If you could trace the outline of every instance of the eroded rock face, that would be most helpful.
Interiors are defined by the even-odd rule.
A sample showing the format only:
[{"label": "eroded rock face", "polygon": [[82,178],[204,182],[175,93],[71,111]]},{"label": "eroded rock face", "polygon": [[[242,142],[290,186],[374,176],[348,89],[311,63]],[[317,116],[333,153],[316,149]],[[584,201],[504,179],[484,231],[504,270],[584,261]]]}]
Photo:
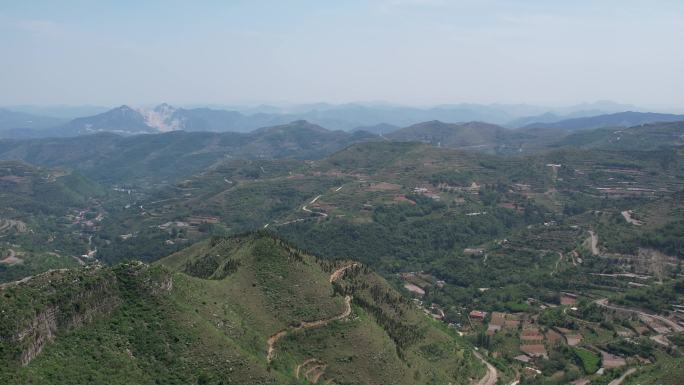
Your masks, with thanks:
[{"label": "eroded rock face", "polygon": [[20,360],[22,365],[26,365],[37,356],[48,342],[54,341],[57,330],[56,311],[55,307],[50,307],[44,311],[37,314],[28,327],[17,334],[17,340],[20,342],[25,342],[26,346],[22,352]]},{"label": "eroded rock face", "polygon": [[166,293],[171,291],[173,287],[173,281],[172,276],[169,275],[169,276],[162,280],[160,282],[158,286],[161,292],[156,294]]},{"label": "eroded rock face", "polygon": [[[37,276],[20,284],[7,286],[0,291],[5,293],[0,305],[2,309],[1,318],[5,325],[18,325],[14,328],[1,330],[0,341],[12,348],[11,356],[25,366],[38,356],[48,344],[53,342],[62,334],[79,328],[90,323],[97,318],[115,312],[124,300],[125,292],[133,287],[137,295],[163,295],[172,290],[173,284],[171,275],[142,263],[136,263],[115,268],[63,270]],[[11,289],[12,293],[3,291]],[[63,290],[64,286],[70,289]]]},{"label": "eroded rock face", "polygon": [[95,318],[101,315],[110,313],[117,308],[121,301],[117,294],[116,282],[112,277],[108,279],[102,279],[94,285],[87,285],[79,290],[75,290],[72,296],[61,299],[58,305],[50,305],[37,312],[33,318],[28,321],[28,325],[16,334],[16,340],[23,346],[20,359],[21,365],[26,365],[39,355],[46,345],[54,341],[59,333],[75,329],[89,323]]}]

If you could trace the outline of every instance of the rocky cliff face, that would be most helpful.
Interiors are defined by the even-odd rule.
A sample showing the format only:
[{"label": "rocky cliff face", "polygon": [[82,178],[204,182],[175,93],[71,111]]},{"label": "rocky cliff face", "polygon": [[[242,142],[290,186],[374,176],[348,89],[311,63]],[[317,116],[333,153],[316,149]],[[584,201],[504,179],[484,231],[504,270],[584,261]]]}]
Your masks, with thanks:
[{"label": "rocky cliff face", "polygon": [[35,316],[28,327],[17,334],[16,339],[19,343],[23,343],[26,345],[22,352],[20,360],[22,365],[26,365],[41,352],[44,346],[48,343],[53,341],[57,332],[56,314],[57,310],[53,306]]},{"label": "rocky cliff face", "polygon": [[143,295],[162,295],[169,292],[173,285],[171,275],[142,263],[132,263],[111,269],[99,268],[91,268],[55,271],[28,279],[13,285],[6,285],[0,289],[0,354],[13,361],[19,361],[22,365],[26,365],[39,355],[46,345],[56,340],[60,334],[67,333],[91,322],[97,318],[115,312],[121,303],[124,291],[133,289]]},{"label": "rocky cliff face", "polygon": [[[20,361],[22,365],[26,365],[38,355],[48,343],[54,341],[59,333],[72,330],[90,322],[96,317],[110,312],[117,308],[120,302],[118,297],[116,277],[111,274],[106,274],[101,268],[77,271],[66,271],[62,274],[48,279],[36,279],[30,280],[23,284],[40,291],[48,290],[45,306],[36,306],[33,314],[20,320],[20,325],[23,325],[15,335],[14,339],[21,348]],[[71,285],[71,290],[67,290],[64,295],[55,295],[54,288]]]}]

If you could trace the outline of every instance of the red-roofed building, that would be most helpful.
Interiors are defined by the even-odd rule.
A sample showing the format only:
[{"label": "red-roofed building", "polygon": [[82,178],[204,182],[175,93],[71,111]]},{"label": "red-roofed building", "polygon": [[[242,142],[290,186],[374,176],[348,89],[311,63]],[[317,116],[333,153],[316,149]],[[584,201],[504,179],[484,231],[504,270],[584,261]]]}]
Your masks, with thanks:
[{"label": "red-roofed building", "polygon": [[477,310],[472,310],[469,314],[469,315],[471,319],[475,319],[484,320],[487,314],[486,312]]}]

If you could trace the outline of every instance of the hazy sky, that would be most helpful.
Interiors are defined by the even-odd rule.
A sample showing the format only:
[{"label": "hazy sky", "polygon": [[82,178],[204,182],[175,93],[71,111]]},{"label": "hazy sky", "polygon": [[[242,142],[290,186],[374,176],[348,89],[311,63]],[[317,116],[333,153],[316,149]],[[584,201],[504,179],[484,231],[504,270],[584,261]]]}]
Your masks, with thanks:
[{"label": "hazy sky", "polygon": [[132,1],[0,0],[0,105],[25,104],[140,104],[166,101],[175,103],[314,102],[384,101],[422,105],[459,102],[565,104],[604,99],[655,107],[684,107],[684,0],[472,0],[258,1]]}]

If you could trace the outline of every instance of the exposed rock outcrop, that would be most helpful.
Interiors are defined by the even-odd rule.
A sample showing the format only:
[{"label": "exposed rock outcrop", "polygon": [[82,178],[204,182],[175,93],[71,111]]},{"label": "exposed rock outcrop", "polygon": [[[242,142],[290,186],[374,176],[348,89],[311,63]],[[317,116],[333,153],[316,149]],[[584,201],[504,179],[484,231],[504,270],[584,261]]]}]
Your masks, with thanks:
[{"label": "exposed rock outcrop", "polygon": [[163,295],[172,290],[173,282],[171,275],[165,270],[140,263],[129,263],[112,269],[96,268],[86,268],[70,270],[57,270],[4,286],[1,291],[3,295],[0,299],[0,321],[7,327],[0,329],[0,344],[10,347],[2,353],[24,365],[28,364],[43,351],[46,345],[56,340],[62,334],[79,328],[94,321],[98,318],[116,311],[123,301],[122,297],[127,290],[134,290],[137,295]]}]

